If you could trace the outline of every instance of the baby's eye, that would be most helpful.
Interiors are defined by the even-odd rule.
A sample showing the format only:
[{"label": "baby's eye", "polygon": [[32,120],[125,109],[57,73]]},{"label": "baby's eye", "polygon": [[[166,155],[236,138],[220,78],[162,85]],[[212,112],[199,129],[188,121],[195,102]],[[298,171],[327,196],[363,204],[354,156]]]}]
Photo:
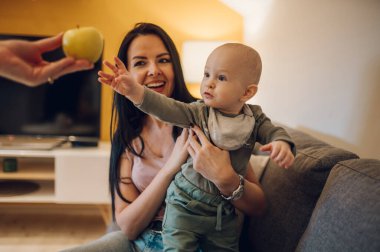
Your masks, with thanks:
[{"label": "baby's eye", "polygon": [[204,72],[204,78],[208,78],[210,76],[208,72]]},{"label": "baby's eye", "polygon": [[145,64],[145,62],[143,61],[136,61],[135,63],[134,61],[133,67],[135,67],[144,66]]},{"label": "baby's eye", "polygon": [[218,78],[218,80],[222,81],[226,81],[227,80],[226,76],[222,75],[219,75]]}]

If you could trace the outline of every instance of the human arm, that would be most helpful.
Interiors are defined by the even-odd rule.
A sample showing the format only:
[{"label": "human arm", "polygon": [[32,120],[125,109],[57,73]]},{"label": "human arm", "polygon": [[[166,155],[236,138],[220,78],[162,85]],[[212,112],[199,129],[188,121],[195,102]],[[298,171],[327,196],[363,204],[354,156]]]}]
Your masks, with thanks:
[{"label": "human arm", "polygon": [[202,104],[200,103],[194,103],[190,104],[175,100],[164,95],[144,87],[143,85],[136,82],[130,75],[123,62],[116,57],[114,65],[107,61],[103,62],[114,74],[108,74],[102,71],[99,71],[99,81],[113,88],[115,91],[131,100],[139,109],[148,114],[153,115],[163,121],[183,128],[188,127],[192,124],[199,124],[199,117]]},{"label": "human arm", "polygon": [[270,154],[270,158],[281,167],[285,168],[289,168],[293,164],[296,153],[295,145],[291,138],[284,128],[274,125],[271,121],[261,110],[260,106],[253,106],[253,110],[257,119],[257,135],[257,141],[264,145],[260,147],[260,151],[269,152]]},{"label": "human arm", "polygon": [[35,41],[13,40],[8,40],[0,41],[0,76],[16,81],[31,87],[37,86],[48,81],[49,77],[53,80],[70,73],[93,68],[93,64],[92,64],[86,60],[76,60],[70,57],[65,57],[59,60],[52,62],[47,62],[42,58],[42,54],[49,51],[59,48],[61,46],[63,33],[62,33],[52,37]]},{"label": "human arm", "polygon": [[[190,144],[188,150],[193,159],[193,165],[194,169],[207,179],[214,183],[220,192],[224,195],[231,195],[234,190],[239,186],[239,177],[232,167],[228,151],[223,150],[211,144],[204,134],[196,125],[192,130],[195,134],[190,134],[189,140]],[[234,206],[249,216],[261,214],[265,208],[265,202],[264,193],[259,184],[252,169],[249,165],[245,179],[244,192],[241,198],[231,201]]]},{"label": "human arm", "polygon": [[[149,224],[155,216],[157,212],[161,207],[166,194],[166,191],[175,174],[179,171],[181,164],[184,163],[188,155],[187,151],[188,141],[187,143],[188,134],[188,130],[185,129],[177,140],[171,155],[166,163],[142,193],[141,194],[131,180],[129,183],[120,183],[121,194],[132,203],[128,204],[117,195],[115,201],[115,214],[117,223],[130,240],[135,239]],[[131,162],[127,159],[122,159],[120,169],[121,177],[131,177]]]},{"label": "human arm", "polygon": [[184,128],[188,128],[192,125],[201,125],[202,117],[205,122],[206,120],[205,115],[201,112],[205,109],[205,104],[201,102],[185,103],[166,96],[151,90],[145,87],[144,92],[144,96],[141,104],[137,105],[138,108],[145,113],[153,115],[158,118],[162,121]]}]

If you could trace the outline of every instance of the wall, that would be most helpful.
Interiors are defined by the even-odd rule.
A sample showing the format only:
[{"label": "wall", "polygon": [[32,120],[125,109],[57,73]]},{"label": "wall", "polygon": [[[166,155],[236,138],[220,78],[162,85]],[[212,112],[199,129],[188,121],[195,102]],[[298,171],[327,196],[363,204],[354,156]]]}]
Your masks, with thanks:
[{"label": "wall", "polygon": [[258,94],[250,102],[260,104],[272,119],[307,132],[332,144],[358,153],[361,157],[380,158],[380,79],[380,0],[327,0],[315,1],[293,0],[283,1],[277,0],[257,1],[254,7],[251,1],[246,0],[251,8],[245,16],[245,42],[254,47],[261,53],[263,62],[263,73]]},{"label": "wall", "polygon": [[[120,43],[126,32],[137,22],[152,22],[161,26],[170,34],[180,51],[183,42],[190,39],[213,40],[234,40],[241,41],[243,37],[243,19],[240,15],[221,3],[217,0],[194,0],[190,1],[184,0],[108,0],[67,0],[63,1],[53,0],[0,0],[0,33],[48,35],[54,35],[60,32],[78,26],[94,26],[103,32],[105,43],[104,58],[110,60],[116,55]],[[102,86],[102,108],[101,137],[104,141],[109,139],[109,129],[112,94],[111,89]],[[199,87],[191,85],[191,87],[196,89]]]}]

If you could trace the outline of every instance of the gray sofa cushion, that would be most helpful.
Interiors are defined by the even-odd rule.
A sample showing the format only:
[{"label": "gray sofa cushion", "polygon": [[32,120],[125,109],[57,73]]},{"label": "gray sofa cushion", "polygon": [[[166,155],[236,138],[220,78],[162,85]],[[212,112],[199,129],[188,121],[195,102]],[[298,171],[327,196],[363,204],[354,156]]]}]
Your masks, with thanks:
[{"label": "gray sofa cushion", "polygon": [[267,211],[263,216],[253,219],[247,224],[248,228],[248,236],[251,238],[250,245],[243,245],[254,251],[294,251],[302,235],[306,228],[313,210],[327,178],[332,167],[340,161],[358,158],[358,156],[350,152],[333,147],[306,134],[298,131],[286,129],[296,144],[297,154],[294,165],[287,170],[279,167],[270,160],[260,180],[267,199]]},{"label": "gray sofa cushion", "polygon": [[361,159],[341,162],[333,168],[314,211],[309,224],[298,246],[297,251],[380,251],[380,160],[365,160]]}]

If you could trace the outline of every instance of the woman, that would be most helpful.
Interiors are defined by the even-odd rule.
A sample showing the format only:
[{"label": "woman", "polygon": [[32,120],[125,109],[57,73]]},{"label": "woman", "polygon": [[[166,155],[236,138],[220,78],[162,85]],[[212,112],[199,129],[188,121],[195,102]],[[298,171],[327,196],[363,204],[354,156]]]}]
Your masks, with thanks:
[{"label": "woman", "polygon": [[[233,176],[225,176],[233,172],[227,152],[219,149],[210,144],[198,128],[194,128],[194,133],[188,137],[189,133],[185,129],[175,143],[174,139],[179,133],[179,129],[175,128],[141,112],[123,96],[115,94],[113,107],[112,126],[113,132],[110,171],[110,187],[112,199],[112,208],[115,220],[123,232],[113,232],[90,244],[73,250],[78,251],[141,251],[148,246],[154,251],[162,251],[161,222],[164,210],[163,203],[167,188],[187,156],[188,149],[194,158],[194,165],[201,174],[213,180],[223,181],[222,185],[232,189],[237,187]],[[127,34],[119,50],[118,57],[127,67],[133,77],[140,83],[162,94],[184,102],[189,102],[194,100],[186,89],[184,82],[178,54],[170,37],[158,26],[147,23],[139,23]],[[244,195],[234,203],[237,208],[247,214],[254,214],[262,211],[264,198],[251,169],[246,182]],[[112,75],[99,71],[100,81],[109,85],[112,80]],[[107,61],[105,64],[112,69],[113,65]],[[197,141],[197,137],[201,142],[201,146]]]}]

